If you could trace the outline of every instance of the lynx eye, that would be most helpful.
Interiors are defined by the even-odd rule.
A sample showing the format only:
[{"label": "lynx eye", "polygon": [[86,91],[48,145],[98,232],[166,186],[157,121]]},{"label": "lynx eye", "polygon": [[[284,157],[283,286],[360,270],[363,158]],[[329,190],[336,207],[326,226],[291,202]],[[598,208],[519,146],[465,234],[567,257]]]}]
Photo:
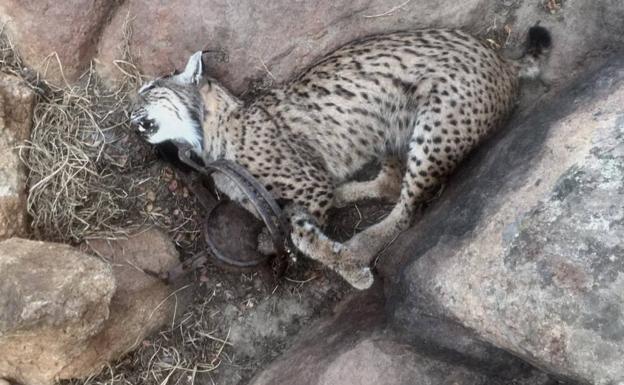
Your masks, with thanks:
[{"label": "lynx eye", "polygon": [[140,126],[144,128],[144,129],[148,129],[150,130],[155,128],[156,126],[154,120],[148,119],[144,119],[140,122]]},{"label": "lynx eye", "polygon": [[145,118],[146,117],[143,117],[132,120],[132,123],[137,130],[141,133],[153,132],[157,129],[157,125],[154,120]]}]

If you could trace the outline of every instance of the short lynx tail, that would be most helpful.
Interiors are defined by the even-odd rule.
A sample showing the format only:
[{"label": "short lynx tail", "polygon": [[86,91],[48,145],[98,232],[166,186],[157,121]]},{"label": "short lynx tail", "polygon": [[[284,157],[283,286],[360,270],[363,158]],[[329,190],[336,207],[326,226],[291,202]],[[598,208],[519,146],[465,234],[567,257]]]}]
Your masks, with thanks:
[{"label": "short lynx tail", "polygon": [[537,25],[530,28],[528,32],[527,37],[525,44],[525,55],[528,55],[534,58],[538,58],[548,52],[552,45],[552,40],[550,32],[545,28]]},{"label": "short lynx tail", "polygon": [[550,32],[545,28],[537,25],[530,28],[528,32],[524,47],[524,53],[522,58],[518,62],[520,67],[519,76],[520,78],[531,79],[539,78],[541,71],[540,66],[543,58],[549,51],[552,45],[552,40]]}]

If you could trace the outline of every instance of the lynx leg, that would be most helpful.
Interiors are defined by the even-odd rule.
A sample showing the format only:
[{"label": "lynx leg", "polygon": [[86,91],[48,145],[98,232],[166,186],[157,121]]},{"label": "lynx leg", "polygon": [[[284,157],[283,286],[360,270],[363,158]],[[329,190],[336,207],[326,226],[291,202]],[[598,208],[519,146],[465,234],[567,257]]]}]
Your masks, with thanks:
[{"label": "lynx leg", "polygon": [[342,243],[332,240],[323,233],[318,224],[310,214],[301,208],[292,207],[289,213],[289,217],[292,229],[291,234],[291,239],[296,248],[307,256],[319,262],[335,271],[354,287],[361,290],[369,288],[373,282],[373,276],[367,262],[353,257]]},{"label": "lynx leg", "polygon": [[379,173],[373,180],[367,181],[353,181],[345,183],[338,187],[335,192],[334,206],[339,207],[343,207],[350,203],[366,199],[382,199],[394,202],[399,198],[402,176],[400,162],[396,159],[385,159],[382,163],[381,169]]},{"label": "lynx leg", "polygon": [[333,269],[354,287],[361,290],[370,287],[374,281],[369,265],[376,254],[400,232],[408,227],[415,208],[428,186],[434,185],[437,179],[425,171],[435,167],[435,162],[423,152],[422,148],[415,139],[410,148],[406,172],[401,185],[401,192],[397,203],[389,215],[382,221],[355,235],[352,239],[345,243],[333,241],[324,234],[312,217],[304,211],[300,210],[294,213],[290,217],[292,228],[291,238],[294,244],[301,252]]},{"label": "lynx leg", "polygon": [[[421,119],[422,124],[417,126],[410,141],[407,164],[407,169],[403,179],[399,200],[389,215],[380,222],[355,235],[346,244],[347,248],[355,255],[360,255],[372,259],[384,246],[390,242],[401,232],[409,227],[414,213],[419,204],[428,197],[433,187],[454,168],[460,154],[457,143],[455,138],[444,137],[444,130],[438,127],[444,127],[440,121],[440,114],[426,114]],[[448,119],[452,119],[453,113],[448,113]],[[461,133],[457,130],[457,138]],[[462,143],[461,151],[465,150]]]}]

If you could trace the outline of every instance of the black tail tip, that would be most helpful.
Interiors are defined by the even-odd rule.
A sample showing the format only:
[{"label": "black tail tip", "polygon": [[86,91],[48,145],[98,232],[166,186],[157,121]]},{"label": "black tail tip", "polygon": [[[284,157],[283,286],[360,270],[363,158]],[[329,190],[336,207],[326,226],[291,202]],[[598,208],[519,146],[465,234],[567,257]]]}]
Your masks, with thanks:
[{"label": "black tail tip", "polygon": [[552,46],[552,40],[550,32],[545,28],[537,25],[530,28],[528,32],[526,44],[526,53],[536,57],[541,55]]}]

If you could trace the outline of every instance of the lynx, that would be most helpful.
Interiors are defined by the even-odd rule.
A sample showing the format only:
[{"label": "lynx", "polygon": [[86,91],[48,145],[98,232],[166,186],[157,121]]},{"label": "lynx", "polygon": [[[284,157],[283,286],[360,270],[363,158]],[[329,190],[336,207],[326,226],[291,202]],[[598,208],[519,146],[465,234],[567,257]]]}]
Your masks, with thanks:
[{"label": "lynx", "polygon": [[[248,103],[243,103],[215,80],[205,75],[201,51],[192,55],[182,73],[158,78],[147,83],[140,89],[131,120],[140,134],[150,143],[169,141],[186,143],[207,160],[228,159],[245,167],[278,199],[290,202],[287,210],[292,228],[290,239],[299,251],[333,269],[355,288],[366,289],[374,282],[369,265],[376,254],[400,232],[407,228],[419,203],[484,137],[501,125],[514,106],[519,92],[519,78],[537,78],[541,61],[550,45],[550,35],[543,27],[533,27],[529,32],[524,56],[518,60],[507,60],[472,36],[459,30],[428,29],[377,35],[350,43],[327,55],[282,87],[270,90]],[[397,203],[386,218],[342,243],[332,240],[323,233],[328,208],[368,198],[379,198]],[[353,174],[372,161],[380,161],[382,171],[371,181],[352,181]],[[234,199],[244,200],[223,178],[216,177],[217,187]]]}]

